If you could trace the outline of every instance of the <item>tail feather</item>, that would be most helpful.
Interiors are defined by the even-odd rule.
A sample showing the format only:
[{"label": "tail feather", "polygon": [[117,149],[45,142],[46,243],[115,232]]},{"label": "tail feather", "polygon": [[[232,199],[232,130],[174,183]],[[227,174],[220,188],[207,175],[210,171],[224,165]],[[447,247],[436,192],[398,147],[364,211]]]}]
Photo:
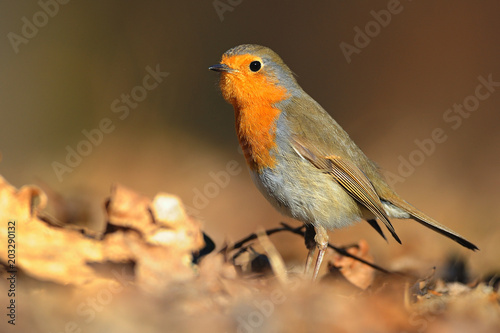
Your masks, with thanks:
[{"label": "tail feather", "polygon": [[435,220],[428,216],[423,213],[407,202],[403,200],[398,197],[393,197],[389,200],[383,199],[389,202],[393,205],[405,211],[409,214],[411,218],[423,225],[453,240],[463,246],[474,251],[479,249],[476,245],[472,243],[459,234],[443,225],[439,223]]},{"label": "tail feather", "polygon": [[419,212],[415,215],[413,212],[409,212],[414,220],[427,227],[453,240],[463,246],[474,251],[480,249],[476,245],[472,243],[459,234],[448,228],[442,225],[436,221],[426,216]]}]

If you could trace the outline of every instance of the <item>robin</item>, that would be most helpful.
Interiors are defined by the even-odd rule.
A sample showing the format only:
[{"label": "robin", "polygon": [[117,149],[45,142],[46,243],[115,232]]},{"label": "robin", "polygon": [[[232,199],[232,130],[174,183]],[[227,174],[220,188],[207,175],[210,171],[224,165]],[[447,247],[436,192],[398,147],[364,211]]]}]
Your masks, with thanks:
[{"label": "robin", "polygon": [[412,219],[472,250],[478,250],[476,246],[457,233],[442,225],[401,198],[385,181],[376,164],[369,159],[335,120],[312,98],[298,84],[291,70],[273,50],[259,45],[245,44],[233,48],[225,52],[220,63],[208,68],[220,73],[220,87],[224,99],[234,107],[236,122],[236,132],[254,183],[270,203],[279,211],[306,224],[306,245],[309,250],[305,267],[307,273],[313,260],[315,248],[319,250],[313,273],[314,280],[317,276],[328,242],[327,230],[345,227],[364,219],[385,239],[384,233],[376,221],[381,221],[397,241],[401,242],[388,218]]}]

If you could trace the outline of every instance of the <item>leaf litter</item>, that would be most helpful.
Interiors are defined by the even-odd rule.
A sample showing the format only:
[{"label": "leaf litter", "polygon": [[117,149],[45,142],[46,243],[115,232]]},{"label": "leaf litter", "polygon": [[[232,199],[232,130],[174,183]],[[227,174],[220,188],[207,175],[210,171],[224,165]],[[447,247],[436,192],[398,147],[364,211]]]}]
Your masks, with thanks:
[{"label": "leaf litter", "polygon": [[[161,192],[151,199],[119,184],[112,185],[109,198],[103,201],[104,218],[102,232],[76,226],[63,220],[71,209],[64,200],[54,200],[52,207],[50,200],[61,196],[47,195],[38,186],[25,186],[17,190],[0,176],[0,248],[7,249],[7,221],[16,221],[16,236],[17,302],[19,310],[16,324],[18,331],[63,332],[192,332],[197,330],[212,332],[290,332],[327,331],[356,332],[500,332],[500,307],[498,276],[467,281],[451,281],[438,276],[433,269],[426,277],[407,271],[392,272],[377,265],[366,241],[362,239],[356,244],[343,247],[329,245],[327,272],[315,283],[302,273],[303,268],[288,264],[281,256],[272,241],[272,234],[285,233],[292,237],[304,237],[304,226],[295,227],[282,223],[279,227],[258,231],[233,244],[218,245],[221,249],[214,251],[215,244],[203,230],[203,223],[188,215],[180,199],[174,195]],[[0,304],[8,304],[8,253],[4,249],[0,254],[3,292],[0,296]],[[0,326],[8,325],[4,319]]]}]

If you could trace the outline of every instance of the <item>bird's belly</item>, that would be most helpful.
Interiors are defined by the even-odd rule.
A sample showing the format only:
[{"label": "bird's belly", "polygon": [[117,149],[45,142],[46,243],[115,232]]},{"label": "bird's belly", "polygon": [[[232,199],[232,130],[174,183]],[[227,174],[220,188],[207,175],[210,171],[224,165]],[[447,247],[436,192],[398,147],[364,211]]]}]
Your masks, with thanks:
[{"label": "bird's belly", "polygon": [[265,168],[259,171],[251,171],[253,180],[257,187],[274,207],[284,214],[306,223],[322,226],[328,229],[342,228],[362,219],[364,214],[357,202],[329,175],[323,173],[313,166],[309,162],[299,158],[285,159],[287,163],[278,163],[273,169]]}]

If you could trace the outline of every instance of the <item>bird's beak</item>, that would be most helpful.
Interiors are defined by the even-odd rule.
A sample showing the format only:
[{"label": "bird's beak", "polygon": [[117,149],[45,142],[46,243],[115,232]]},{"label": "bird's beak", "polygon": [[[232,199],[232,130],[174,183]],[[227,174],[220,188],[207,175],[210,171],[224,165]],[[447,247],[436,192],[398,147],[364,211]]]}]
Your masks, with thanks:
[{"label": "bird's beak", "polygon": [[231,72],[234,70],[225,64],[215,64],[217,65],[210,66],[208,69],[213,71],[220,72]]}]

